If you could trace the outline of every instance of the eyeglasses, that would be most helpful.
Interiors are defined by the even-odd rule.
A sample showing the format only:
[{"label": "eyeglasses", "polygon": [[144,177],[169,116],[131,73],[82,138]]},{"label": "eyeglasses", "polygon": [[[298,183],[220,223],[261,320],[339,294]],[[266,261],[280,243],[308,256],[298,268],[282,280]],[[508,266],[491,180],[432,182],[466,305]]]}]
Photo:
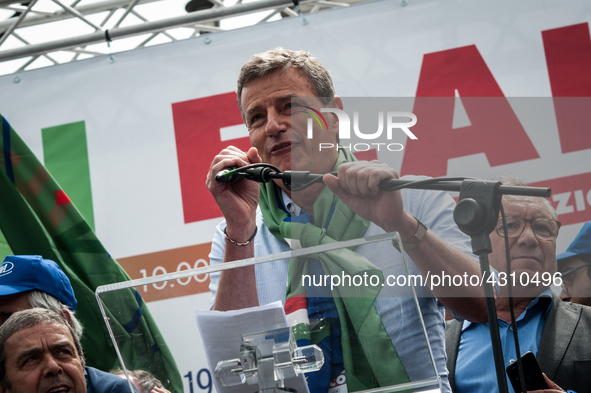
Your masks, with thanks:
[{"label": "eyeglasses", "polygon": [[[518,237],[523,233],[526,223],[530,225],[537,239],[543,241],[552,241],[557,238],[559,229],[561,225],[560,221],[539,218],[537,219],[526,219],[508,216],[506,217],[507,225],[507,233],[509,238],[514,238]],[[504,237],[502,218],[499,218],[496,229],[497,234],[502,237]]]},{"label": "eyeglasses", "polygon": [[562,283],[561,288],[562,286],[563,291],[569,296],[568,286],[573,283],[572,282],[572,278],[575,277],[571,274],[577,271],[590,265],[590,263],[586,263],[568,270],[561,273]]}]

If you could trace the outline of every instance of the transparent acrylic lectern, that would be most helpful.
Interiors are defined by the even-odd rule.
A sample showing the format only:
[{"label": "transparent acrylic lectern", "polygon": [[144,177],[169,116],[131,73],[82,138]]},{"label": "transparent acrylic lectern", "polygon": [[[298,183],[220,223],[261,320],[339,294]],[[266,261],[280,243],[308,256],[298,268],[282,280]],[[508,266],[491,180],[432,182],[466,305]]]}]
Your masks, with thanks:
[{"label": "transparent acrylic lectern", "polygon": [[[420,279],[420,272],[408,257],[393,247],[393,239],[402,247],[397,233],[389,233],[283,252],[276,254],[225,263],[102,286],[96,289],[96,297],[123,370],[145,370],[159,377],[166,387],[169,382],[162,362],[151,359],[152,353],[156,356],[160,349],[153,342],[165,343],[174,358],[178,372],[175,380],[182,380],[182,392],[171,388],[171,393],[248,393],[295,392],[304,393],[308,390],[306,382],[326,363],[329,368],[340,362],[345,364],[345,371],[330,381],[328,393],[347,393],[347,377],[369,384],[365,392],[416,392],[439,391],[442,383],[436,369],[436,360],[444,351],[442,339],[441,324],[428,320],[431,331],[427,331],[422,309],[432,310],[437,301]],[[182,291],[184,283],[193,278],[203,281],[230,269],[255,266],[256,275],[277,271],[275,285],[286,286],[285,279],[290,258],[295,258],[305,264],[323,261],[324,271],[329,270],[332,274],[307,273],[301,279],[309,297],[318,290],[333,294],[331,302],[340,305],[338,318],[331,317],[333,325],[342,336],[336,345],[342,353],[342,360],[334,359],[332,350],[321,350],[321,342],[297,340],[291,327],[300,322],[289,310],[285,317],[285,292],[279,295],[266,293],[265,283],[256,282],[261,308],[224,312],[210,311],[211,292],[188,295]],[[128,327],[138,320],[138,315],[130,315],[123,302],[131,297],[143,304],[139,296],[150,285],[157,287],[166,299],[151,301],[145,304],[159,328],[158,337],[145,337]],[[369,271],[326,269],[335,256],[346,259],[348,255],[362,256],[376,269]],[[313,318],[310,310],[303,310],[312,337],[324,334],[325,318],[319,313]],[[130,345],[153,345],[142,358],[130,356]],[[353,362],[355,366],[369,364],[367,371],[356,375],[347,372],[347,365]],[[361,315],[357,304],[367,304],[367,296],[371,307]],[[113,321],[130,320],[123,328]],[[347,310],[347,317],[341,318],[342,310]],[[355,333],[364,339],[354,340]]]}]

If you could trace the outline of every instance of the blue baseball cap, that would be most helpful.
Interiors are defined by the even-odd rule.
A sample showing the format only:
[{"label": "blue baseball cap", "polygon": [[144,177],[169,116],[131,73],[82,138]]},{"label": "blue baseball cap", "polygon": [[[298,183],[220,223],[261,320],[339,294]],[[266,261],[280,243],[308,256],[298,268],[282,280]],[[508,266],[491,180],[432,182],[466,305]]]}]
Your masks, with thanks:
[{"label": "blue baseball cap", "polygon": [[77,302],[69,279],[56,263],[52,260],[44,259],[40,256],[36,255],[30,256],[21,255],[17,256],[7,256],[0,266],[0,296],[10,295],[32,290],[38,290],[46,293],[54,297],[66,305],[73,311],[76,309]]},{"label": "blue baseball cap", "polygon": [[565,260],[565,259],[583,254],[584,255],[591,255],[591,221],[585,223],[577,236],[573,242],[569,246],[566,251],[557,255],[557,259],[558,263]]}]

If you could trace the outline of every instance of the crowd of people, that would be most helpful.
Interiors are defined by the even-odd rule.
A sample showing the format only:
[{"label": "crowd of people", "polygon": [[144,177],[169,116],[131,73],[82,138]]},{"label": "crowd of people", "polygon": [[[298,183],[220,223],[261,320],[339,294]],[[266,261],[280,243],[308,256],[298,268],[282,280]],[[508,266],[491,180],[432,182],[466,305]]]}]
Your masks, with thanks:
[{"label": "crowd of people", "polygon": [[[453,220],[454,200],[445,192],[421,190],[383,191],[378,187],[381,180],[399,178],[398,172],[383,163],[358,161],[347,149],[318,151],[318,143],[338,143],[339,117],[327,111],[325,127],[315,123],[309,138],[303,108],[291,103],[293,98],[306,98],[306,108],[344,110],[327,69],[309,53],[279,48],[252,56],[241,69],[237,89],[238,103],[253,146],[246,152],[229,145],[214,158],[206,182],[225,218],[215,231],[210,258],[212,265],[290,250],[296,244],[306,247],[397,231],[409,258],[411,274],[480,275],[480,268],[472,251],[469,237],[460,231]],[[311,393],[327,393],[338,380],[342,390],[351,392],[428,379],[434,372],[428,366],[433,356],[443,392],[494,392],[497,384],[482,287],[462,283],[460,296],[452,296],[442,288],[418,288],[420,315],[411,296],[387,296],[371,288],[359,288],[358,297],[345,296],[343,292],[314,288],[301,284],[302,274],[346,273],[353,276],[371,272],[382,276],[406,272],[401,251],[383,242],[378,245],[318,254],[311,259],[298,258],[211,273],[212,309],[222,311],[239,309],[283,301],[289,321],[303,339],[324,349],[326,361],[321,370],[306,377]],[[550,201],[540,197],[506,196],[502,199],[509,230],[504,234],[501,221],[490,235],[492,246],[490,261],[493,274],[504,272],[507,250],[513,271],[530,275],[560,272],[563,282],[560,297],[547,285],[515,285],[512,296],[516,325],[511,324],[509,298],[506,285],[496,285],[495,299],[505,366],[517,355],[511,332],[517,328],[521,352],[531,351],[535,355],[548,383],[548,392],[571,391],[579,393],[591,391],[591,348],[586,341],[591,331],[591,222],[586,223],[567,251],[556,256],[556,241],[561,227]],[[137,370],[105,372],[86,366],[80,340],[84,330],[75,315],[77,302],[69,280],[56,263],[38,256],[7,256],[0,270],[0,393],[43,391],[161,393],[169,392],[147,371]],[[280,181],[259,185],[248,180],[222,184],[214,179],[223,169],[261,163],[272,164],[281,171],[304,170],[324,175],[323,182],[296,192]],[[503,178],[503,184],[524,185],[514,178]],[[450,310],[455,318],[445,324],[444,310]],[[423,324],[427,332],[430,348],[423,337]]]}]

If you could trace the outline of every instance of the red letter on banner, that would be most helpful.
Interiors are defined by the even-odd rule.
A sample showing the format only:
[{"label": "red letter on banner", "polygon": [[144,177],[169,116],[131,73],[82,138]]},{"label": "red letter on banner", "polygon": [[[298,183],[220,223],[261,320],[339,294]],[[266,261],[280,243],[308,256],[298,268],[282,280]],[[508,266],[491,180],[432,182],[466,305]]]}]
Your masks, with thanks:
[{"label": "red letter on banner", "polygon": [[213,159],[221,150],[230,145],[246,151],[251,145],[248,137],[222,141],[221,128],[242,125],[243,121],[237,103],[236,93],[232,92],[173,104],[172,105],[181,188],[185,223],[193,222],[223,216],[205,185],[206,177]]},{"label": "red letter on banner", "polygon": [[559,221],[564,225],[575,224],[591,220],[591,172],[559,178],[533,183],[528,185],[534,187],[549,187],[553,190],[550,199],[557,212]]},{"label": "red letter on banner", "polygon": [[591,148],[591,112],[588,108],[591,108],[591,39],[588,22],[544,31],[542,33],[546,58],[556,115],[562,151],[564,153],[579,151]]},{"label": "red letter on banner", "polygon": [[[538,154],[475,45],[463,47],[424,55],[413,113],[417,116],[418,122],[412,129],[418,140],[407,140],[401,173],[436,176],[446,175],[448,159],[480,153],[485,153],[491,166],[495,166],[539,158]],[[459,94],[471,125],[464,127],[453,129],[453,117],[455,101],[455,89]]]}]

